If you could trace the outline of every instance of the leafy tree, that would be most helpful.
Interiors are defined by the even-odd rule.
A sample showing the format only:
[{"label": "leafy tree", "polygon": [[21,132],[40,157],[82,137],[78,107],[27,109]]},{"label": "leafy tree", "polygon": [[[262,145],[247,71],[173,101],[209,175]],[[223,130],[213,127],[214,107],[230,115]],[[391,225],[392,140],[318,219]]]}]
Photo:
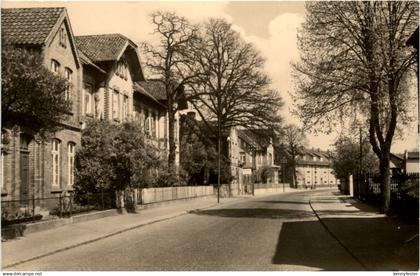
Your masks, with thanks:
[{"label": "leafy tree", "polygon": [[142,132],[142,128],[139,124],[132,122],[126,122],[118,126],[118,131],[111,141],[111,152],[110,157],[114,173],[112,181],[113,187],[116,190],[123,190],[126,188],[136,188],[146,186],[150,175],[153,174],[152,168],[157,169],[160,165],[160,158],[158,149],[146,140]]},{"label": "leafy tree", "polygon": [[[187,74],[197,73],[195,77],[189,80],[187,84],[192,103],[203,121],[210,131],[217,130],[216,135],[218,141],[219,171],[218,175],[220,176],[221,139],[222,133],[231,127],[240,126],[259,128],[273,127],[279,123],[278,109],[282,106],[281,99],[275,91],[269,89],[270,80],[263,71],[264,60],[252,44],[244,41],[237,32],[233,30],[231,24],[221,19],[210,19],[203,25],[199,34],[199,39],[194,42],[189,49],[188,56],[189,61]],[[213,127],[212,122],[216,122],[217,128]],[[220,185],[220,177],[217,184]]]},{"label": "leafy tree", "polygon": [[[371,146],[368,140],[364,139],[360,148],[360,142],[354,142],[352,138],[346,137],[339,137],[334,145],[334,150],[333,157],[332,166],[335,172],[337,178],[347,178],[351,174],[356,174],[360,170],[365,172],[374,173],[378,171],[378,159],[371,149]],[[360,149],[362,152],[362,160],[360,160]]]},{"label": "leafy tree", "polygon": [[379,160],[383,196],[382,211],[387,213],[390,202],[390,174],[389,165],[391,144],[399,121],[404,123],[408,119],[406,115],[408,100],[406,88],[403,84],[408,72],[415,66],[415,53],[406,46],[406,41],[418,25],[418,3],[413,1],[366,1],[322,2],[306,2],[306,20],[299,34],[298,41],[301,54],[301,61],[295,65],[298,93],[296,100],[299,114],[307,125],[320,125],[330,129],[336,124],[347,119],[357,113],[363,115],[366,120],[371,146]]},{"label": "leafy tree", "polygon": [[161,164],[161,160],[158,150],[145,139],[140,125],[133,122],[128,122],[121,124],[115,124],[105,121],[91,121],[83,131],[81,141],[82,147],[78,150],[75,160],[75,190],[79,193],[106,191],[117,192],[117,206],[124,206],[123,201],[123,192],[127,201],[132,203],[135,210],[136,200],[132,193],[134,188],[149,186],[153,186],[158,178],[158,169]]},{"label": "leafy tree", "polygon": [[173,171],[175,164],[175,152],[176,148],[174,132],[175,120],[175,115],[178,109],[177,101],[180,99],[184,84],[195,74],[190,75],[181,74],[180,72],[188,61],[185,57],[189,44],[196,39],[197,28],[189,23],[185,18],[171,12],[165,12],[159,11],[151,14],[151,20],[155,28],[155,33],[159,38],[159,43],[155,46],[148,43],[143,43],[142,48],[147,58],[145,62],[151,73],[158,77],[160,81],[164,84],[167,100],[168,121],[169,131],[168,135],[169,143],[168,169]]},{"label": "leafy tree", "polygon": [[118,132],[118,126],[107,121],[97,121],[93,120],[88,123],[86,127],[82,132],[81,141],[81,146],[76,153],[75,160],[75,183],[74,188],[79,193],[83,193],[90,192],[94,193],[102,191],[112,191],[113,189],[112,182],[114,170],[111,160],[112,146],[112,141]]},{"label": "leafy tree", "polygon": [[47,132],[56,131],[59,127],[61,121],[65,119],[68,114],[71,110],[71,102],[65,99],[65,92],[70,84],[65,79],[54,74],[43,66],[43,57],[39,52],[15,47],[7,46],[2,48],[2,85],[2,125],[9,127],[16,125],[29,129],[44,136]]}]

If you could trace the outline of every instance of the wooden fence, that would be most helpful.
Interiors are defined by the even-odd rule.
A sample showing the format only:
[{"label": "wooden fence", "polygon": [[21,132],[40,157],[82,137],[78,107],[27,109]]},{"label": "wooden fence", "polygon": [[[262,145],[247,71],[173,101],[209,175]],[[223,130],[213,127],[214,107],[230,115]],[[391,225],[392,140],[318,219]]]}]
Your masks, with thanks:
[{"label": "wooden fence", "polygon": [[214,194],[214,190],[213,186],[182,186],[178,187],[153,188],[146,188],[137,193],[138,197],[138,204],[146,204],[158,202],[175,200],[193,198],[206,196],[210,196]]}]

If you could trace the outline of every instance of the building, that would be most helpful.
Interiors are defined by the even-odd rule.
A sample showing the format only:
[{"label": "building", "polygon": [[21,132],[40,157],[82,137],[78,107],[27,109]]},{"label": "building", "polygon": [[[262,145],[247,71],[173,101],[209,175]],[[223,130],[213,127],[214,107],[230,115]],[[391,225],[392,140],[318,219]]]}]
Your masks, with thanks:
[{"label": "building", "polygon": [[[283,148],[278,150],[286,156],[285,170],[282,176],[282,180],[288,182],[293,186],[293,178],[296,177],[296,188],[314,188],[322,186],[335,186],[339,184],[339,180],[335,177],[333,169],[331,167],[331,156],[326,152],[319,150],[302,148],[299,149],[295,159],[296,164],[294,169],[292,165],[292,157],[289,151]],[[294,177],[293,171],[295,168],[296,174]]]},{"label": "building", "polygon": [[2,126],[2,163],[3,167],[2,200],[18,199],[25,200],[34,197],[50,197],[52,193],[60,193],[65,190],[71,190],[74,180],[73,173],[75,152],[80,145],[82,113],[81,107],[82,97],[81,88],[82,68],[75,42],[69,18],[65,8],[22,8],[18,9],[2,9],[2,44],[30,48],[43,54],[45,67],[57,74],[64,76],[71,84],[65,96],[72,101],[72,111],[67,120],[61,122],[62,130],[54,133],[49,141],[41,141],[35,133],[17,126]]},{"label": "building", "polygon": [[232,128],[226,140],[228,148],[228,157],[231,169],[231,173],[234,178],[233,184],[237,184],[239,193],[244,192],[245,188],[253,183],[272,184],[279,184],[278,170],[281,168],[275,164],[273,141],[272,136],[269,131],[261,129],[252,129]]},{"label": "building", "polygon": [[[2,200],[24,200],[34,198],[45,198],[71,190],[74,183],[74,160],[76,151],[80,146],[81,132],[89,120],[107,120],[117,123],[134,120],[138,120],[142,123],[146,137],[162,150],[162,155],[167,154],[168,144],[168,130],[167,101],[163,83],[156,80],[149,81],[145,79],[139,56],[138,47],[133,41],[121,34],[110,34],[74,36],[66,8],[15,8],[11,9],[2,9],[2,45],[14,45],[35,49],[43,54],[45,67],[69,80],[73,84],[66,95],[72,102],[72,112],[66,121],[61,123],[63,128],[55,133],[51,139],[45,142],[40,141],[35,134],[27,130],[12,126],[2,126],[2,161],[3,169]],[[182,90],[177,104],[179,110],[186,108],[187,104]],[[177,123],[175,130],[176,144],[179,144],[179,127]],[[179,164],[179,151],[175,159]]]},{"label": "building", "polygon": [[405,151],[405,153],[403,154],[392,154],[391,152],[390,159],[390,167],[394,174],[395,173],[402,173],[406,172],[408,174],[415,173],[419,173],[419,152],[411,152]]}]

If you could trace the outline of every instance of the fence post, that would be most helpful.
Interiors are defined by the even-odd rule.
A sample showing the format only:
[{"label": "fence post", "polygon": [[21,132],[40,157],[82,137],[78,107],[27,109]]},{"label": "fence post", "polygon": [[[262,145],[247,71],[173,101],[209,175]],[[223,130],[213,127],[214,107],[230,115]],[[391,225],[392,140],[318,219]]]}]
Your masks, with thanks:
[{"label": "fence post", "polygon": [[353,179],[353,175],[350,175],[349,178],[349,193],[352,198],[354,195]]},{"label": "fence post", "polygon": [[32,198],[32,205],[33,203],[32,210],[32,217],[34,222],[35,218],[35,196],[33,193]]},{"label": "fence post", "polygon": [[88,210],[87,210],[89,213],[90,209],[89,195],[89,192],[86,193],[87,198],[87,202]]}]

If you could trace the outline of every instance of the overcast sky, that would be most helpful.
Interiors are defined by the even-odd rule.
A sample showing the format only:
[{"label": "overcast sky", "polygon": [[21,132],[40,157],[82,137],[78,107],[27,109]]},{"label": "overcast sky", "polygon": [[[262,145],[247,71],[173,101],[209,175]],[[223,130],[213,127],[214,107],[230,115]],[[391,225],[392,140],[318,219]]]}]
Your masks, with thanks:
[{"label": "overcast sky", "polygon": [[[293,81],[290,75],[290,62],[297,60],[299,56],[296,44],[297,29],[304,20],[304,2],[294,1],[262,2],[241,2],[237,1],[231,2],[218,1],[182,2],[174,1],[166,2],[20,2],[1,2],[4,7],[63,6],[67,8],[72,26],[75,35],[110,33],[122,33],[136,42],[153,40],[152,32],[153,28],[149,21],[148,15],[154,10],[165,10],[174,11],[197,23],[209,17],[222,17],[233,23],[234,28],[241,33],[245,40],[254,43],[266,59],[266,70],[273,83],[273,87],[279,91],[285,102],[285,106],[281,112],[285,119],[286,123],[300,123],[299,119],[292,116],[290,112],[293,106],[289,93],[294,93]],[[416,123],[404,133],[405,140],[397,141],[391,150],[398,153],[408,149],[417,148],[418,143]],[[329,135],[322,135],[308,134],[309,146],[327,149],[336,140],[337,132]]]}]

